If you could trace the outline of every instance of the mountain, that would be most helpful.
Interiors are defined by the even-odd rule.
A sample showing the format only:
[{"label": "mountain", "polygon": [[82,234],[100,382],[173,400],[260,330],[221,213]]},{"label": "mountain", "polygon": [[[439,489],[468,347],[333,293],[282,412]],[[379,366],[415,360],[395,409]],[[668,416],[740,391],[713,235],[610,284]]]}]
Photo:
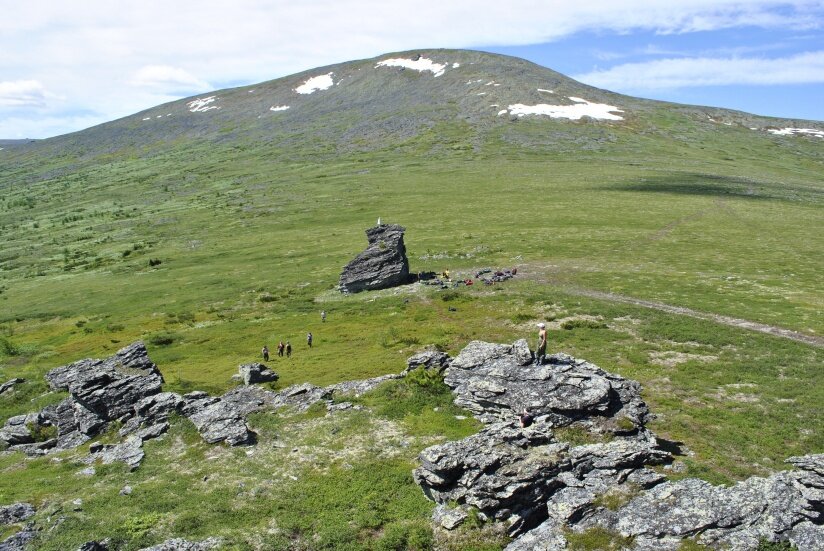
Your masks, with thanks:
[{"label": "mountain", "polygon": [[[575,147],[598,147],[600,143],[652,135],[658,138],[675,139],[675,132],[723,132],[728,127],[747,130],[763,137],[784,128],[823,129],[822,123],[761,117],[724,109],[688,106],[634,98],[584,85],[554,71],[517,58],[480,52],[453,50],[423,50],[388,54],[370,59],[327,66],[251,86],[220,90],[165,104],[96,127],[36,143],[41,150],[79,155],[111,154],[128,148],[160,149],[171,141],[201,139],[224,143],[254,140],[257,146],[279,155],[338,155],[361,151],[408,146],[411,139],[443,146],[481,151],[498,140],[514,145],[538,148],[563,146],[572,131],[580,141]],[[540,125],[544,136],[535,137],[535,125]],[[448,125],[447,139],[428,134],[441,134]],[[526,121],[527,130],[514,123]]]}]

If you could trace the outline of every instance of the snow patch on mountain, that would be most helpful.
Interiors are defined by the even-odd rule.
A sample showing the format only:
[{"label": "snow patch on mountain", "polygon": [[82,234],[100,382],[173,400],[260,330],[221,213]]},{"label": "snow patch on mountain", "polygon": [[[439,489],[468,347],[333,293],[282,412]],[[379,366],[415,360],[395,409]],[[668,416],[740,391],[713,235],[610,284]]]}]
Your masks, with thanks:
[{"label": "snow patch on mountain", "polygon": [[199,98],[187,103],[187,108],[188,106],[190,112],[205,112],[209,110],[216,109],[220,109],[220,107],[216,105],[210,105],[215,102],[218,96],[210,96],[205,98]]},{"label": "snow patch on mountain", "polygon": [[777,129],[768,129],[768,133],[769,132],[775,135],[780,135],[784,136],[793,135],[808,135],[821,138],[824,138],[824,130],[813,129],[805,128],[787,128]]},{"label": "snow patch on mountain", "polygon": [[291,107],[287,105],[283,105],[285,106],[271,106],[269,110],[274,112],[287,110]]},{"label": "snow patch on mountain", "polygon": [[331,71],[330,73],[313,77],[310,78],[301,85],[294,89],[295,92],[306,95],[311,94],[317,91],[325,90],[331,87],[334,83],[332,77],[333,73]]},{"label": "snow patch on mountain", "polygon": [[[576,97],[568,97],[576,104],[570,105],[557,105],[541,104],[533,105],[517,104],[509,105],[508,110],[511,114],[521,117],[528,115],[544,115],[554,118],[564,118],[574,120],[578,120],[585,116],[601,120],[622,120],[624,118],[612,112],[622,113],[624,111],[615,106],[590,102],[584,99]],[[507,111],[503,110],[499,115]]]},{"label": "snow patch on mountain", "polygon": [[538,88],[537,91],[542,92],[553,94],[554,94],[554,92],[553,90],[543,89]]},{"label": "snow patch on mountain", "polygon": [[375,68],[382,67],[399,67],[416,70],[420,72],[429,71],[433,73],[434,77],[441,76],[445,71],[447,65],[436,63],[429,59],[421,57],[415,60],[399,58],[393,58],[384,60],[377,63]]}]

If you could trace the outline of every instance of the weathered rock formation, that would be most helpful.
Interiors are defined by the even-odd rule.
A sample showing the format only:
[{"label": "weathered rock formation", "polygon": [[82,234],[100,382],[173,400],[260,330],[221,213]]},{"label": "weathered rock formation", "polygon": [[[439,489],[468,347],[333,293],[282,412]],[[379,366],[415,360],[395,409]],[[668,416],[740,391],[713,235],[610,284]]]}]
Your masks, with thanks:
[{"label": "weathered rock formation", "polygon": [[580,420],[599,423],[615,427],[619,424],[629,429],[643,427],[649,415],[648,408],[641,398],[639,384],[608,373],[590,363],[561,354],[550,355],[544,365],[532,366],[532,355],[525,340],[521,339],[510,345],[495,344],[473,341],[452,361],[444,379],[457,395],[455,403],[469,410],[484,422],[513,419],[513,414],[527,408],[536,416],[545,416],[555,427]]},{"label": "weathered rock formation", "polygon": [[245,385],[268,382],[273,382],[279,379],[279,375],[271,370],[266,365],[259,363],[253,363],[251,364],[243,364],[239,366],[239,374],[242,380]]},{"label": "weathered rock formation", "polygon": [[407,368],[401,373],[407,374],[411,371],[421,368],[425,370],[432,369],[436,369],[440,372],[450,365],[451,359],[448,354],[439,351],[435,349],[427,349],[412,356],[407,359]]},{"label": "weathered rock formation", "polygon": [[[535,365],[525,340],[509,345],[472,342],[447,367],[445,381],[456,392],[456,401],[488,425],[476,435],[428,448],[419,455],[421,466],[412,474],[427,496],[438,504],[432,521],[451,530],[466,519],[469,508],[476,508],[480,518],[505,522],[517,539],[506,548],[510,551],[556,550],[567,549],[567,534],[600,528],[628,540],[636,550],[677,550],[688,537],[709,546],[748,550],[757,548],[760,541],[789,541],[801,551],[824,549],[824,454],[788,459],[797,468],[765,478],[752,478],[725,489],[694,478],[669,483],[663,475],[648,467],[672,461],[671,455],[644,426],[650,414],[640,395],[640,384],[608,373],[590,363],[563,355],[551,355],[545,365]],[[527,407],[536,421],[525,429],[515,420],[516,413]],[[614,511],[602,505],[604,496],[613,496]],[[568,439],[593,443],[573,445]]]},{"label": "weathered rock formation", "polygon": [[17,385],[26,381],[21,378],[14,378],[0,385],[0,396],[7,392],[11,391]]},{"label": "weathered rock formation", "polygon": [[51,370],[45,377],[53,390],[68,390],[69,396],[57,405],[47,407],[39,412],[9,418],[0,431],[0,441],[11,449],[37,455],[76,447],[101,433],[114,421],[122,423],[119,435],[126,438],[124,442],[111,445],[92,445],[88,462],[100,460],[104,463],[121,461],[136,469],[144,456],[142,445],[144,441],[162,435],[169,428],[168,419],[175,412],[189,417],[207,441],[212,443],[225,441],[232,446],[252,441],[253,437],[245,422],[245,413],[237,400],[225,400],[199,392],[181,396],[175,393],[161,392],[162,376],[156,365],[152,363],[143,342],[138,342],[124,348],[106,360],[86,359]]},{"label": "weathered rock formation", "polygon": [[27,503],[17,503],[7,506],[0,506],[0,526],[4,526],[22,522],[30,518],[35,514],[35,510],[33,506]]},{"label": "weathered rock formation", "polygon": [[394,224],[382,224],[366,230],[369,245],[366,249],[345,266],[340,278],[340,291],[347,293],[354,293],[366,290],[372,290],[388,288],[408,283],[410,279],[409,266],[403,239],[405,228]]},{"label": "weathered rock formation", "polygon": [[[16,503],[8,506],[0,506],[0,528],[4,528],[9,525],[22,523],[30,518],[35,514],[35,510],[33,506],[27,503]],[[33,523],[29,523],[19,531],[0,542],[0,551],[21,551],[36,537],[37,533],[36,529]]]}]

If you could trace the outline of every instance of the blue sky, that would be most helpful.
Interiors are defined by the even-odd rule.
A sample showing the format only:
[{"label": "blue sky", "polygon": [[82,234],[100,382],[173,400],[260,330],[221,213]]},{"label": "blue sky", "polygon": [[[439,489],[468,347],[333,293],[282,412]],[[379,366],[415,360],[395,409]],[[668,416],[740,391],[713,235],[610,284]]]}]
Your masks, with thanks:
[{"label": "blue sky", "polygon": [[0,138],[43,138],[79,130],[165,102],[225,87],[256,83],[324,65],[404,50],[436,47],[477,49],[522,57],[592,85],[635,96],[693,104],[733,108],[764,115],[824,121],[824,3],[820,0],[588,0],[581,2],[550,0],[418,0],[412,3],[389,0],[235,0],[231,3],[208,0],[145,0],[129,3],[89,0],[70,2],[0,2]]},{"label": "blue sky", "polygon": [[[649,32],[616,33],[612,32],[580,32],[552,43],[517,46],[491,46],[479,49],[524,58],[595,86],[634,96],[690,104],[725,107],[762,115],[824,121],[824,32],[820,29],[767,28],[745,26],[731,29],[673,34]],[[794,62],[800,65],[798,73],[780,75],[748,70],[749,66],[785,68]],[[679,76],[679,82],[672,82],[673,75]]]}]

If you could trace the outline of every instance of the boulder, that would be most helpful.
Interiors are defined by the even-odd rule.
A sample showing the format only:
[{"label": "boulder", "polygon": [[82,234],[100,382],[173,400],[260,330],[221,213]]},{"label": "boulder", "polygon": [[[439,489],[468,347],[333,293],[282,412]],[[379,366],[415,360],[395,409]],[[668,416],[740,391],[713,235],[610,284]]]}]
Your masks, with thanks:
[{"label": "boulder", "polygon": [[232,401],[219,398],[205,398],[191,401],[186,404],[183,409],[184,413],[196,427],[205,441],[211,443],[225,442],[232,446],[250,443],[255,439],[247,427],[244,414]]},{"label": "boulder", "polygon": [[28,524],[21,530],[0,542],[0,551],[24,551],[31,548],[29,544],[37,537],[38,533],[34,523]]},{"label": "boulder", "polygon": [[21,522],[27,520],[35,514],[35,510],[33,506],[27,503],[21,503],[23,502],[5,506],[0,506],[0,526],[4,526]]},{"label": "boulder", "polygon": [[264,364],[258,363],[253,363],[251,364],[244,364],[239,366],[239,373],[245,385],[275,381],[279,378],[278,374],[269,369]]},{"label": "boulder", "polygon": [[449,364],[451,360],[450,356],[435,349],[427,349],[412,356],[407,359],[407,367],[402,374],[406,374],[413,370],[420,368],[425,369],[436,369],[440,371],[444,370]]},{"label": "boulder", "polygon": [[0,385],[0,395],[2,395],[8,391],[10,391],[17,385],[25,382],[25,379],[19,378],[14,378]]},{"label": "boulder", "polygon": [[403,239],[405,228],[394,224],[381,224],[367,230],[368,247],[345,266],[340,277],[340,291],[347,293],[354,293],[366,290],[383,289],[405,284],[410,281],[409,266]]}]

